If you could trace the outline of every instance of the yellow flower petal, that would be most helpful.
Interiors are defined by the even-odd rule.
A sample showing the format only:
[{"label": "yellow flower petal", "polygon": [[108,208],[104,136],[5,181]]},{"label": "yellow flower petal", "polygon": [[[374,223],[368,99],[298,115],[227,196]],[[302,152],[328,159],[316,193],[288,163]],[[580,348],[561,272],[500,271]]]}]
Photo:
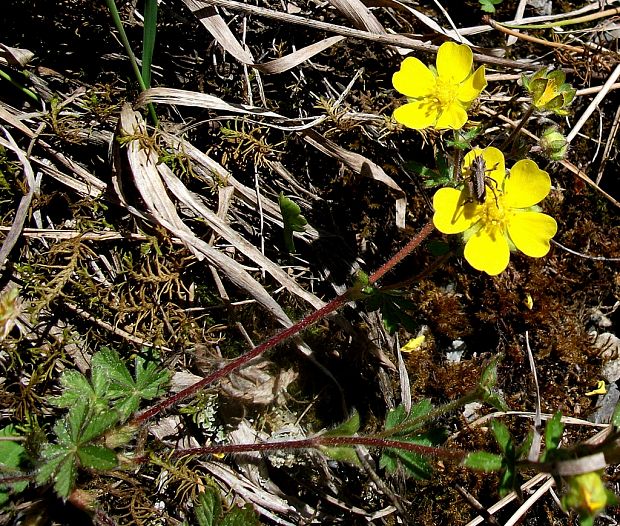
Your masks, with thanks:
[{"label": "yellow flower petal", "polygon": [[454,234],[463,232],[475,224],[479,219],[479,215],[481,207],[474,203],[465,203],[466,198],[462,192],[454,188],[441,188],[434,194],[433,201],[433,205],[435,212],[433,218],[433,222],[436,228],[443,233],[448,234]]},{"label": "yellow flower petal", "polygon": [[414,57],[406,57],[401,65],[400,70],[394,73],[392,80],[393,85],[396,90],[406,96],[415,98],[428,96],[433,92],[436,84],[436,76],[420,60]]},{"label": "yellow flower petal", "polygon": [[462,102],[471,104],[470,103],[479,96],[481,92],[487,85],[485,74],[485,66],[480,66],[475,72],[475,73],[466,79],[459,88],[457,98]]},{"label": "yellow flower petal", "polygon": [[483,271],[490,275],[496,275],[505,270],[508,265],[510,252],[507,241],[502,232],[498,229],[488,229],[483,227],[467,241],[464,251],[464,255],[466,259],[475,269]]},{"label": "yellow flower petal", "polygon": [[438,73],[440,77],[446,80],[451,79],[454,84],[460,84],[470,75],[473,62],[473,55],[471,49],[466,45],[461,45],[451,42],[446,42],[439,47],[436,63]]},{"label": "yellow flower petal", "polygon": [[517,249],[531,257],[543,257],[548,253],[550,246],[549,240],[557,233],[557,223],[551,216],[537,212],[517,212],[512,215],[508,222],[507,229],[510,237]]},{"label": "yellow flower petal", "polygon": [[535,162],[528,159],[524,159],[518,161],[511,169],[509,178],[507,178],[504,186],[504,190],[507,206],[514,208],[527,208],[534,205],[544,199],[549,193],[551,186],[551,181],[548,173],[538,168]]},{"label": "yellow flower petal", "polygon": [[448,129],[461,129],[467,121],[467,113],[459,103],[456,102],[442,108],[434,128],[439,130]]},{"label": "yellow flower petal", "polygon": [[414,351],[418,349],[422,346],[425,341],[425,337],[423,334],[419,336],[408,341],[405,345],[400,348],[401,352],[405,353],[409,353]]},{"label": "yellow flower petal", "polygon": [[463,161],[463,175],[466,176],[470,175],[468,170],[476,156],[482,156],[485,162],[486,171],[486,175],[496,181],[497,185],[497,189],[501,191],[505,175],[505,163],[503,153],[498,149],[494,147],[488,147],[484,149],[475,148],[466,154]]},{"label": "yellow flower petal", "polygon": [[438,117],[438,106],[426,100],[422,100],[411,102],[403,105],[395,110],[393,116],[396,121],[412,129],[421,129],[426,128],[434,124]]}]

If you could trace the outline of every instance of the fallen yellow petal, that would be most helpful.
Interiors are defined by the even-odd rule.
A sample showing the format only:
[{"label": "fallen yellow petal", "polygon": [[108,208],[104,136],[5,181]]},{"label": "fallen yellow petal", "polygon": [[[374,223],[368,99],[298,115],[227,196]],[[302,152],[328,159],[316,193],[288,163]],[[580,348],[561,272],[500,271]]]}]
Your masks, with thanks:
[{"label": "fallen yellow petal", "polygon": [[405,345],[400,348],[401,352],[408,353],[412,352],[420,348],[425,340],[425,335],[421,335],[408,341]]},{"label": "fallen yellow petal", "polygon": [[591,391],[585,393],[586,396],[592,396],[601,394],[605,394],[607,393],[605,381],[601,380],[600,379],[597,383],[597,388]]}]

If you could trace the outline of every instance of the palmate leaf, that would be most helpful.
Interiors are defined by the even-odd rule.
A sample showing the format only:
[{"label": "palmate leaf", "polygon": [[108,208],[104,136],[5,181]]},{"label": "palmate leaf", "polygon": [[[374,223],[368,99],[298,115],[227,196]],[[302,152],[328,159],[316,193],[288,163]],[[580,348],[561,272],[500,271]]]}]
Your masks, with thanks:
[{"label": "palmate leaf", "polygon": [[162,394],[164,385],[168,383],[170,376],[167,371],[158,369],[157,365],[152,361],[147,361],[141,356],[135,357],[135,380],[117,352],[107,348],[104,348],[93,356],[92,366],[93,370],[92,378],[95,385],[107,382],[107,397],[115,401],[114,408],[119,414],[122,422],[137,410],[142,399],[150,400]]}]

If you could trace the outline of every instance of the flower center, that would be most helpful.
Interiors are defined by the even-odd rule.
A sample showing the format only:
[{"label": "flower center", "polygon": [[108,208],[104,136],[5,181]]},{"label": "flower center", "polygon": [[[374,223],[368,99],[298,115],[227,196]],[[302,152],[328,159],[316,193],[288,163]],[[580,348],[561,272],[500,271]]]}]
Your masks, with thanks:
[{"label": "flower center", "polygon": [[434,95],[437,100],[441,106],[447,106],[451,104],[456,98],[458,93],[458,85],[453,82],[451,78],[449,79],[443,79],[439,77],[436,82],[435,92]]},{"label": "flower center", "polygon": [[485,202],[480,205],[482,209],[480,213],[481,220],[485,226],[485,228],[493,231],[496,233],[505,232],[508,218],[508,209],[505,205],[505,199],[500,190],[487,187]]}]

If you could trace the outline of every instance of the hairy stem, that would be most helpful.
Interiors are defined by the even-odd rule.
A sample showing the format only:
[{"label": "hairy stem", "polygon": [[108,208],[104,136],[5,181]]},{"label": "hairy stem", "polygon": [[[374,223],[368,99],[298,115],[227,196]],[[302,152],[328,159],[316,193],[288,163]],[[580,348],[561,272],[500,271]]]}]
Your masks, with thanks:
[{"label": "hairy stem", "polygon": [[[200,390],[240,368],[251,360],[300,332],[323,318],[340,307],[347,302],[355,298],[356,288],[351,288],[331,301],[320,309],[312,313],[290,327],[278,333],[263,343],[192,385],[163,400],[136,416],[129,424],[134,425],[139,425],[172,406],[187,398],[193,396]],[[390,270],[398,264],[422,242],[432,231],[434,227],[430,221],[408,243],[387,262],[369,277],[369,283],[374,284]]]}]

